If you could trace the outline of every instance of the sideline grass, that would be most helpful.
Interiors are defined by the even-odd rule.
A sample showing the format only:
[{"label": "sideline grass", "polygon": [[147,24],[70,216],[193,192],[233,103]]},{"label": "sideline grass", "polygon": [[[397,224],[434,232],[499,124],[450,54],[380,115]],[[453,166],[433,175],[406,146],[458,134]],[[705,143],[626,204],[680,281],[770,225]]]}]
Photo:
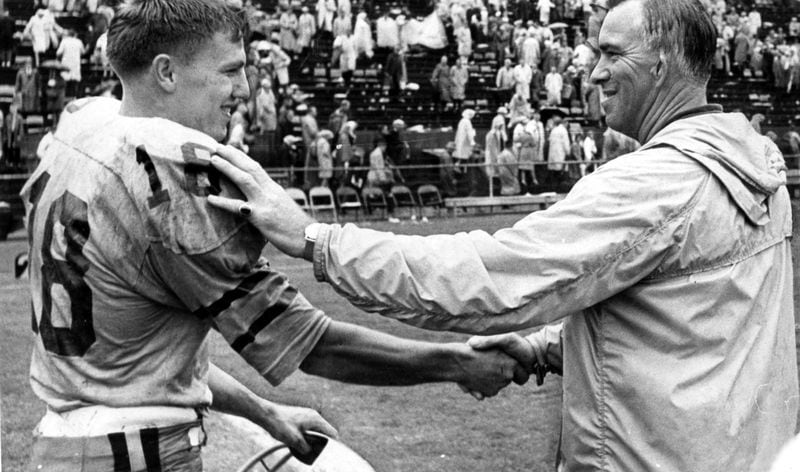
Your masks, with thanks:
[{"label": "sideline grass", "polygon": [[[317,409],[339,429],[342,440],[365,456],[380,472],[409,471],[413,472],[503,470],[514,471],[552,471],[559,421],[560,379],[552,376],[538,389],[533,381],[522,387],[513,385],[494,398],[479,403],[463,393],[455,386],[442,384],[400,388],[380,388],[349,385],[296,373],[278,388],[271,388],[216,336],[212,346],[214,361],[233,372],[238,378],[255,390],[279,402],[306,405]],[[3,471],[23,471],[29,455],[30,433],[42,411],[42,405],[31,393],[27,378],[31,339],[28,296],[24,284],[13,279],[10,269],[14,254],[25,249],[24,239],[0,243],[0,299],[5,307],[0,327],[0,387],[2,391]],[[354,322],[405,337],[438,341],[464,341],[465,335],[424,331],[354,309],[325,286],[314,281],[308,263],[287,258],[268,249],[267,254],[274,268],[287,274],[308,298],[335,319]],[[207,471],[232,470],[253,451],[237,433],[215,418],[210,421]],[[453,219],[433,219],[429,225],[373,223],[372,227],[403,233],[427,234],[480,228],[491,231],[514,223],[521,215],[502,215]],[[800,242],[793,241],[793,256],[797,259]],[[798,297],[798,280],[795,276],[795,301]],[[795,207],[795,222],[799,214]]]},{"label": "sideline grass", "polygon": [[[523,387],[511,386],[495,398],[479,402],[461,392],[456,385],[442,384],[400,388],[379,388],[349,385],[296,373],[278,388],[271,388],[216,335],[212,347],[214,361],[231,371],[251,388],[279,402],[304,405],[316,408],[338,428],[343,441],[364,455],[380,471],[513,470],[542,471],[551,469],[557,440],[556,426],[559,422],[560,379],[553,377],[540,389],[533,382]],[[4,471],[23,471],[30,453],[30,433],[43,410],[43,404],[32,395],[27,379],[31,345],[29,302],[25,283],[12,279],[11,264],[14,254],[25,250],[25,240],[17,238],[0,244],[0,297],[5,308],[0,328],[0,374],[3,420],[2,430]],[[267,249],[272,266],[285,273],[311,301],[336,319],[353,322],[402,336],[425,340],[463,342],[468,336],[450,333],[428,332],[359,311],[340,298],[330,288],[315,281],[308,263],[287,258]],[[222,422],[215,418],[210,421],[207,470],[231,470],[253,451]],[[493,218],[432,219],[431,224],[400,224],[376,223],[371,226],[403,233],[451,232],[479,227],[491,230],[513,223],[520,215],[505,215]]]}]

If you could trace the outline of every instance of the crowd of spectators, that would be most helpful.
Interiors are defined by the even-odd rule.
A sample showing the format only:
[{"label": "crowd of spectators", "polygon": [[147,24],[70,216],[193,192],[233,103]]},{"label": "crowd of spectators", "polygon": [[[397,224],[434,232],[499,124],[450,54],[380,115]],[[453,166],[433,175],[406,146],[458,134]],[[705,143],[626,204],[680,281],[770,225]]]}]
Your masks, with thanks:
[{"label": "crowd of spectators", "polygon": [[736,3],[731,5],[721,0],[716,2],[706,1],[707,7],[712,16],[717,27],[718,37],[715,58],[715,73],[721,76],[744,77],[764,77],[772,83],[777,90],[788,93],[797,88],[800,80],[800,21],[795,17],[791,17],[786,25],[777,25],[763,22],[757,4]]},{"label": "crowd of spectators", "polygon": [[[469,164],[483,166],[480,170],[503,195],[533,193],[542,188],[571,182],[592,170],[594,163],[634,149],[638,144],[604,127],[601,89],[589,81],[589,69],[595,54],[586,41],[587,33],[598,27],[605,9],[603,0],[440,0],[430,2],[430,16],[414,19],[405,5],[363,0],[318,0],[315,5],[280,0],[274,8],[265,9],[250,0],[240,1],[249,18],[247,77],[252,94],[233,113],[227,143],[249,152],[265,166],[303,169],[289,177],[289,184],[302,187],[342,185],[388,187],[404,178],[398,167],[409,162],[409,146],[402,137],[405,122],[389,119],[368,145],[356,145],[359,127],[347,97],[355,86],[352,79],[357,67],[377,67],[390,102],[401,103],[409,86],[406,55],[418,47],[441,54],[428,74],[435,113],[455,124],[452,144],[446,147],[454,177],[469,175]],[[87,63],[101,70],[103,78],[112,78],[105,54],[105,30],[113,17],[116,0],[52,0],[39,4],[22,32],[15,32],[7,13],[0,15],[0,60],[3,65],[19,64],[13,103],[3,121],[3,148],[11,147],[4,160],[11,163],[20,152],[13,149],[26,115],[52,112],[52,125],[67,99],[89,93],[114,93],[109,81],[100,90],[88,91],[82,85],[81,66]],[[754,4],[706,1],[719,29],[717,74],[766,77],[782,90],[791,91],[800,82],[800,21],[793,17],[785,27],[763,24]],[[308,75],[316,64],[308,59],[321,44],[330,44],[331,52],[324,65],[327,78],[338,78],[342,90],[333,97],[337,107],[329,117],[319,117],[310,90],[301,90],[289,69]],[[463,103],[478,93],[490,93],[502,104],[481,144],[471,123],[475,111]],[[490,51],[497,67],[492,84],[475,84],[470,72],[477,45]],[[60,26],[55,18],[68,15],[84,18],[85,29],[78,31]],[[32,45],[33,58],[14,61],[14,49],[22,41]],[[586,129],[573,120],[575,109],[581,110],[580,121]]]}]

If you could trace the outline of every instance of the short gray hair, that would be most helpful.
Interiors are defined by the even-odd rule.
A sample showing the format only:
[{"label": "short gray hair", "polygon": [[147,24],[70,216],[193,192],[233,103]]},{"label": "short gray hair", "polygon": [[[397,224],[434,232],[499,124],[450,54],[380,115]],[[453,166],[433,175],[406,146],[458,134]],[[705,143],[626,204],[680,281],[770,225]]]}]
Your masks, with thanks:
[{"label": "short gray hair", "polygon": [[[711,74],[714,54],[716,47],[717,33],[711,16],[699,0],[641,0],[643,12],[643,32],[646,44],[652,51],[663,53],[673,60],[678,69],[687,79],[700,84],[706,84]],[[607,5],[612,9],[630,0],[610,0]]]}]

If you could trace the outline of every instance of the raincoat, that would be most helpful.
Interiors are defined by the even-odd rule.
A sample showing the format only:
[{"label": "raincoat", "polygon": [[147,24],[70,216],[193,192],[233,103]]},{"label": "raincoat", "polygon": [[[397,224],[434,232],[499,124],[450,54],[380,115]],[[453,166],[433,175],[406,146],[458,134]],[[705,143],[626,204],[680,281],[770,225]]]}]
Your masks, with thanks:
[{"label": "raincoat", "polygon": [[564,471],[764,471],[793,434],[796,419],[798,391],[792,294],[791,213],[781,154],[769,139],[756,134],[742,114],[709,113],[680,119],[666,126],[638,151],[617,158],[579,181],[565,199],[491,235],[483,231],[433,236],[398,236],[350,226],[324,225],[314,248],[314,273],[357,306],[424,328],[486,334],[532,327],[564,319],[561,336],[551,336],[539,344],[563,355],[562,464]]}]

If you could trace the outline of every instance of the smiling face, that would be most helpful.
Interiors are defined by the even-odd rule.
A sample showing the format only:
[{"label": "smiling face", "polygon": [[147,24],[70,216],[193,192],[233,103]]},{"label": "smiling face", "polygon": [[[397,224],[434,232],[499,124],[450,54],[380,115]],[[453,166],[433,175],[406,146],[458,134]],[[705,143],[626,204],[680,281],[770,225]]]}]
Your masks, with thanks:
[{"label": "smiling face", "polygon": [[176,82],[175,100],[181,106],[172,113],[172,119],[185,126],[201,131],[220,141],[226,137],[228,123],[238,100],[249,98],[249,89],[244,70],[246,57],[241,40],[232,42],[229,36],[219,33],[197,49],[196,54],[186,62],[178,61],[175,66]]},{"label": "smiling face", "polygon": [[629,0],[610,10],[603,23],[599,36],[600,59],[591,76],[592,82],[601,86],[606,97],[601,104],[606,113],[606,120],[609,127],[635,139],[639,139],[638,135],[642,125],[650,112],[658,91],[654,70],[658,62],[658,53],[649,50],[644,41],[642,5],[639,0]]}]

